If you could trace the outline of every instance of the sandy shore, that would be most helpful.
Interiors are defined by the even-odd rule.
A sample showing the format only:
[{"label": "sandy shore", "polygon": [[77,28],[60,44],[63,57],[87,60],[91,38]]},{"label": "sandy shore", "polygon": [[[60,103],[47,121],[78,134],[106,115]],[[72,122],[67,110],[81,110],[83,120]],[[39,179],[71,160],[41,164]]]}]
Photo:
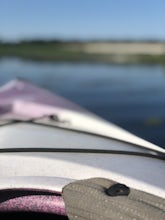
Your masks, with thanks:
[{"label": "sandy shore", "polygon": [[142,42],[134,43],[136,42],[130,43],[123,43],[117,42],[111,43],[99,42],[97,43],[93,42],[89,42],[91,43],[86,43],[82,45],[82,48],[83,52],[91,54],[100,54],[125,55],[161,55],[165,54],[165,43],[140,43]]},{"label": "sandy shore", "polygon": [[165,65],[165,42],[103,42],[46,42],[22,42],[15,44],[0,44],[0,58],[5,57],[15,57],[23,59],[37,60],[44,61],[51,61],[82,62],[95,62],[125,64],[161,64]]}]

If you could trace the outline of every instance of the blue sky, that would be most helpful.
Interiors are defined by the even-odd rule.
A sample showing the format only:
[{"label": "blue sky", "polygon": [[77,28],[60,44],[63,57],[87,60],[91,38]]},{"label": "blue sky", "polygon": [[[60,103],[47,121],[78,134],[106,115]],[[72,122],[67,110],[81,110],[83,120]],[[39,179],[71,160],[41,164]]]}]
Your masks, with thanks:
[{"label": "blue sky", "polygon": [[24,38],[51,38],[76,39],[120,39],[124,38],[143,39],[150,38],[161,39],[165,39],[165,0],[0,0],[0,39],[9,40],[18,40]]}]

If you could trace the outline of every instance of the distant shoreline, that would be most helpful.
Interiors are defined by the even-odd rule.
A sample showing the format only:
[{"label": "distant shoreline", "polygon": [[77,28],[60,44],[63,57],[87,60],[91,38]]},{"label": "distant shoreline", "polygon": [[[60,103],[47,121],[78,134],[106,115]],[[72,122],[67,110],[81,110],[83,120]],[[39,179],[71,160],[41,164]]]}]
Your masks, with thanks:
[{"label": "distant shoreline", "polygon": [[129,41],[131,42],[117,41],[101,41],[81,42],[67,41],[69,42],[55,41],[47,41],[38,40],[34,41],[24,41],[17,43],[0,43],[0,58],[5,57],[15,57],[25,59],[45,61],[57,61],[78,62],[76,61],[85,62],[83,61],[89,62],[121,64],[161,64],[165,65],[165,42],[146,42],[148,41],[141,42],[137,42]]}]

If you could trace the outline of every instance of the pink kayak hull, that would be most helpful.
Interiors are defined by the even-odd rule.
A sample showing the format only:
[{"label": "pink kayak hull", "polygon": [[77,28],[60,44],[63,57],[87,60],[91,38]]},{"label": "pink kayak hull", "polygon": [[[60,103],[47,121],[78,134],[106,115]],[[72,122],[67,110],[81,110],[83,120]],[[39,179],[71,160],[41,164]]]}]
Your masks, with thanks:
[{"label": "pink kayak hull", "polygon": [[8,83],[0,88],[0,117],[5,117],[14,118],[21,117],[27,119],[27,118],[36,117],[40,117],[46,114],[53,114],[55,113],[66,109],[78,112],[82,112],[87,113],[87,111],[79,106],[69,101],[42,88],[35,86],[31,83],[25,80],[20,79],[16,79]]}]

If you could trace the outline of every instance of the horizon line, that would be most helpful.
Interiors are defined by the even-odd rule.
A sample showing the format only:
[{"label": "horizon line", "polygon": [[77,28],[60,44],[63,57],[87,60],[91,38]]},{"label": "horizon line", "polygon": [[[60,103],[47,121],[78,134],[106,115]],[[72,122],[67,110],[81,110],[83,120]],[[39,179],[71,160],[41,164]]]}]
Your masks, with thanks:
[{"label": "horizon line", "polygon": [[153,38],[152,37],[150,38],[130,38],[122,37],[124,38],[85,38],[87,39],[81,38],[71,38],[53,37],[50,38],[46,37],[31,37],[16,39],[5,39],[0,37],[0,44],[7,43],[28,43],[39,42],[43,43],[56,42],[62,43],[69,42],[78,42],[82,43],[89,42],[154,42],[152,43],[161,42],[165,42],[165,39]]}]

